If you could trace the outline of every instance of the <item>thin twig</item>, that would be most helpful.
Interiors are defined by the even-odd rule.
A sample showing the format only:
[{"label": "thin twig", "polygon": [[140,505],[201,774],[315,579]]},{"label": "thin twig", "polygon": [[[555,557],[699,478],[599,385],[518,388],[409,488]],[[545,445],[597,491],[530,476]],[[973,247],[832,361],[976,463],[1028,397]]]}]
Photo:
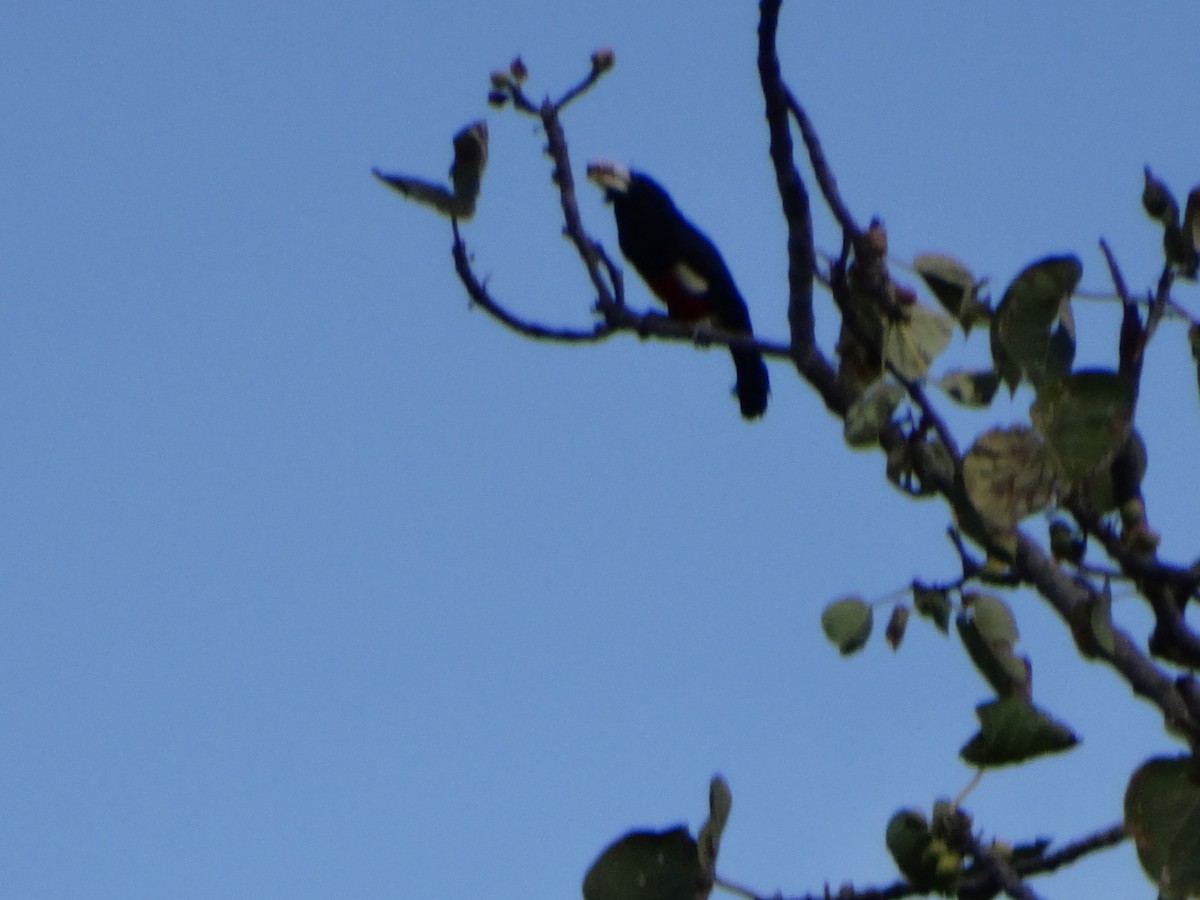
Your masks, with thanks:
[{"label": "thin twig", "polygon": [[558,118],[557,108],[547,100],[540,109],[539,113],[547,138],[547,153],[554,162],[553,179],[558,188],[567,234],[579,253],[597,293],[597,306],[606,317],[619,306],[600,268],[601,255],[597,252],[598,243],[588,235],[584,229],[578,207],[570,159],[565,136]]},{"label": "thin twig", "polygon": [[560,111],[571,102],[592,87],[606,71],[610,70],[612,63],[610,54],[606,63],[602,54],[607,51],[599,51],[592,56],[592,68],[588,75],[580,82],[565,92],[561,98],[553,105],[556,111]]},{"label": "thin twig", "polygon": [[1166,310],[1175,276],[1175,268],[1169,263],[1164,266],[1159,279],[1155,295],[1148,314],[1145,332],[1144,344],[1148,345],[1154,334]]},{"label": "thin twig", "polygon": [[616,329],[605,322],[598,322],[591,330],[554,328],[524,319],[514,314],[493,298],[487,288],[476,276],[471,266],[468,250],[460,235],[456,220],[451,220],[454,239],[452,251],[456,271],[472,301],[507,327],[527,337],[543,340],[572,343],[595,343],[610,337]]},{"label": "thin twig", "polygon": [[1136,302],[1131,298],[1124,279],[1113,253],[1105,239],[1101,238],[1099,243],[1106,260],[1114,285],[1123,307],[1123,314],[1118,343],[1119,373],[1130,380],[1136,398],[1140,384],[1146,336],[1143,329],[1139,310]]},{"label": "thin twig", "polygon": [[804,109],[790,90],[784,86],[787,105],[801,132],[817,182],[827,203],[844,232],[850,235],[856,248],[862,237],[862,233],[841,196],[832,169],[825,156],[816,129]]},{"label": "thin twig", "polygon": [[1122,303],[1127,306],[1134,302],[1131,298],[1122,275],[1111,250],[1106,240],[1102,237],[1098,243],[1104,255],[1118,296]]},{"label": "thin twig", "polygon": [[452,222],[454,241],[452,252],[456,270],[472,301],[506,327],[522,335],[533,339],[564,343],[596,343],[623,332],[670,342],[689,343],[697,347],[723,347],[754,348],[764,356],[781,359],[791,359],[791,347],[784,343],[751,337],[739,332],[726,331],[707,323],[698,324],[679,322],[657,312],[637,313],[623,305],[609,318],[588,330],[546,326],[520,317],[495,298],[475,273],[471,265],[469,251],[458,230],[456,222]]},{"label": "thin twig", "polygon": [[1077,840],[1050,854],[1044,856],[1039,860],[1025,860],[1014,863],[1016,870],[1023,876],[1052,872],[1089,854],[1110,848],[1124,841],[1128,836],[1123,824],[1116,824],[1093,834]]}]

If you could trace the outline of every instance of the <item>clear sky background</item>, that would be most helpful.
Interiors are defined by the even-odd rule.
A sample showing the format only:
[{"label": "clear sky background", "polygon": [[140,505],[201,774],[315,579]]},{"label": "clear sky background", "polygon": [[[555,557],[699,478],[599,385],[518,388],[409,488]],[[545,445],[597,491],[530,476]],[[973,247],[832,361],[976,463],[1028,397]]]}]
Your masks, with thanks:
[{"label": "clear sky background", "polygon": [[[765,893],[894,880],[882,833],[894,809],[955,795],[971,775],[957,755],[989,690],[952,640],[915,621],[898,655],[876,640],[858,659],[840,660],[818,631],[821,606],[845,592],[880,598],[909,582],[956,576],[943,505],[907,501],[885,483],[880,453],[845,451],[839,426],[785,365],[772,362],[773,401],[764,422],[738,418],[728,354],[619,338],[594,348],[564,348],[518,339],[469,306],[451,268],[449,223],[374,183],[370,166],[441,177],[458,127],[486,114],[492,149],[478,216],[464,232],[493,291],[520,313],[558,324],[588,324],[592,292],[565,240],[534,121],[485,106],[489,71],[523,53],[533,94],[558,93],[584,74],[596,46],[615,48],[617,68],[564,118],[578,171],[589,156],[622,158],[656,175],[722,248],[764,337],[785,339],[785,250],[754,61],[757,10],[751,2],[214,3],[15,4],[0,31],[0,547],[0,885],[10,898],[571,898],[594,855],[629,827],[702,823],[709,776],[722,771],[735,795],[720,871]],[[1047,253],[1078,252],[1087,289],[1110,289],[1096,239],[1109,238],[1135,290],[1154,284],[1160,236],[1138,207],[1145,163],[1182,195],[1200,179],[1194,1],[1152,4],[788,3],[779,40],[787,77],[818,125],[847,201],[861,221],[882,214],[897,258],[937,249],[962,257],[999,292],[1023,265]],[[1060,622],[1024,592],[1012,598],[1035,669],[1035,698],[1082,735],[1075,752],[988,776],[968,801],[985,835],[1068,840],[1118,820],[1126,776],[1149,754],[1178,752],[1153,710],[1104,669],[1078,661]],[[1197,391],[1182,328],[1169,324],[1154,347],[1138,421],[1150,445],[1149,511],[1169,557],[1195,556]],[[1049,897],[1151,896],[1128,845],[1038,885]],[[1116,315],[1112,305],[1078,303],[1082,362],[1113,363]],[[982,415],[953,417],[959,437],[1025,416],[1029,394]],[[611,213],[589,187],[581,192],[586,224],[615,251]],[[987,361],[985,335],[950,349],[951,364]],[[1139,637],[1150,620],[1132,599],[1116,615]],[[839,238],[823,214],[819,240],[833,251]],[[644,288],[631,281],[630,303],[649,305]]]}]

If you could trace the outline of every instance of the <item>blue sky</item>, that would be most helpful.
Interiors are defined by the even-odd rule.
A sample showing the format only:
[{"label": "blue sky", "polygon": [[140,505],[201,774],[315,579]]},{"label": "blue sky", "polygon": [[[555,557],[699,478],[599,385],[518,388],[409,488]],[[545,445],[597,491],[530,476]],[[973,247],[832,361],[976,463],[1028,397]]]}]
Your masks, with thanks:
[{"label": "blue sky", "polygon": [[[0,246],[0,399],[4,495],[0,518],[0,881],[18,898],[573,896],[592,857],[626,828],[702,822],[709,776],[724,772],[735,795],[720,871],[767,894],[892,881],[882,830],[894,809],[956,794],[971,774],[956,756],[988,691],[954,642],[915,622],[900,654],[875,641],[859,659],[841,661],[818,632],[821,606],[843,593],[882,597],[910,581],[956,575],[942,506],[908,502],[884,483],[879,453],[845,451],[839,427],[783,364],[772,363],[773,405],[761,424],[738,419],[727,355],[624,338],[586,349],[528,343],[470,309],[451,269],[449,224],[375,184],[370,166],[441,177],[458,127],[486,114],[492,149],[479,212],[464,232],[493,291],[520,313],[558,323],[588,323],[591,292],[566,242],[533,121],[485,106],[488,71],[523,53],[534,94],[557,93],[583,74],[596,46],[615,48],[617,68],[564,118],[575,161],[612,156],[653,172],[722,249],[764,337],[786,337],[784,244],[754,66],[753,4],[545,3],[217,3],[20,4],[0,34]],[[1097,12],[1094,4],[788,4],[779,40],[787,77],[818,125],[847,201],[860,220],[882,214],[897,258],[937,249],[964,258],[999,291],[1024,264],[1047,253],[1078,252],[1087,289],[1109,288],[1096,240],[1106,235],[1137,291],[1156,278],[1158,235],[1137,204],[1146,163],[1182,195],[1196,182],[1195,4],[1181,1]],[[1118,819],[1124,780],[1142,758],[1178,749],[1115,676],[1075,659],[1069,637],[1033,596],[1013,596],[1040,703],[1073,725],[1085,742],[1070,754],[988,776],[968,801],[980,830],[1010,839],[1075,837]],[[1150,446],[1149,507],[1170,557],[1194,558],[1197,484],[1172,468],[1193,457],[1198,401],[1182,329],[1169,326],[1154,349],[1138,420]],[[1126,846],[1040,885],[1053,896],[1145,896],[1148,891]],[[1112,305],[1079,304],[1082,361],[1112,362]],[[1025,415],[1027,394],[1010,405],[953,420],[960,438]],[[586,225],[615,250],[610,212],[585,190]],[[952,346],[950,361],[985,361],[986,340]],[[1136,600],[1116,614],[1138,636],[1149,626]],[[827,216],[818,223],[823,248],[838,246]]]}]

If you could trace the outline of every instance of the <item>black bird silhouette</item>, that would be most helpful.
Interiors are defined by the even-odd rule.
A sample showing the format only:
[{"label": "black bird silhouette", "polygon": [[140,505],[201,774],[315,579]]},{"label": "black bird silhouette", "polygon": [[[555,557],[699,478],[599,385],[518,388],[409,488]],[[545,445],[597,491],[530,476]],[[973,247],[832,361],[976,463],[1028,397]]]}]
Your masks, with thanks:
[{"label": "black bird silhouette", "polygon": [[[747,307],[723,259],[714,244],[681,213],[665,190],[649,176],[608,160],[596,160],[588,164],[588,177],[604,189],[607,198],[613,205],[621,251],[656,296],[666,305],[670,318],[690,322],[710,320],[724,330],[747,335],[753,335]],[[760,353],[754,349],[730,347],[737,375],[736,391],[743,417],[754,420],[765,413],[769,391],[768,371]]]}]

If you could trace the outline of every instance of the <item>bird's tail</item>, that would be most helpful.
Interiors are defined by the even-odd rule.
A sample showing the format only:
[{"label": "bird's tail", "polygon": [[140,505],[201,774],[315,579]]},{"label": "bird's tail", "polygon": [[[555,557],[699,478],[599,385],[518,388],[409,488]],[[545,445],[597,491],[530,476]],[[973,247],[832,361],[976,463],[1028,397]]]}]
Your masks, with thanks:
[{"label": "bird's tail", "polygon": [[769,391],[769,382],[768,371],[762,356],[757,350],[741,348],[731,348],[737,378],[736,389],[742,416],[747,419],[755,419],[761,417],[766,409]]}]

